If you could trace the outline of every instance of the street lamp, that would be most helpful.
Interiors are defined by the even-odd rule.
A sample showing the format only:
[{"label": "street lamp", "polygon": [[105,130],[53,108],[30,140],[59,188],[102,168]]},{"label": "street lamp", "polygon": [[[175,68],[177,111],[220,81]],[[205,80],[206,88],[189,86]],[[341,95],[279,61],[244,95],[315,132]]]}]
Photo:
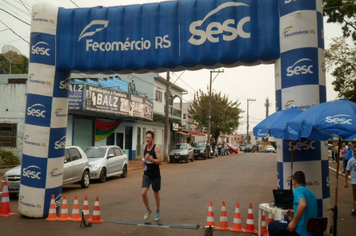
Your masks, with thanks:
[{"label": "street lamp", "polygon": [[[208,144],[210,144],[210,140],[211,124],[211,104],[212,82],[214,82],[214,81],[217,77],[219,73],[223,73],[225,71],[223,70],[211,70],[210,73],[210,78],[209,95],[209,102],[208,119]],[[212,79],[212,75],[213,73],[217,73],[217,74],[214,79]]]},{"label": "street lamp", "polygon": [[250,101],[252,102],[257,100],[255,99],[247,99],[247,144],[250,144],[249,128],[249,103]]}]

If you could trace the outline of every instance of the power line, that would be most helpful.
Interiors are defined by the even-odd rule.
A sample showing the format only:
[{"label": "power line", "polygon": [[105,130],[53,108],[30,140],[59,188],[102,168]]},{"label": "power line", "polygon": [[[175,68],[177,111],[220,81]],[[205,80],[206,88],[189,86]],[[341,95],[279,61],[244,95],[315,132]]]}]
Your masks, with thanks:
[{"label": "power line", "polygon": [[25,6],[22,0],[19,0],[21,3],[23,5],[30,15],[31,15],[31,13],[29,9]]},{"label": "power line", "polygon": [[1,8],[0,9],[0,10],[5,12],[6,13],[10,15],[16,19],[29,26],[30,26],[30,24],[22,20],[16,16],[9,12]]},{"label": "power line", "polygon": [[24,41],[28,43],[29,45],[29,42],[23,38],[21,38],[23,37],[19,35],[13,30],[9,27],[3,22],[0,20],[1,23],[3,24],[11,31],[20,38]]}]

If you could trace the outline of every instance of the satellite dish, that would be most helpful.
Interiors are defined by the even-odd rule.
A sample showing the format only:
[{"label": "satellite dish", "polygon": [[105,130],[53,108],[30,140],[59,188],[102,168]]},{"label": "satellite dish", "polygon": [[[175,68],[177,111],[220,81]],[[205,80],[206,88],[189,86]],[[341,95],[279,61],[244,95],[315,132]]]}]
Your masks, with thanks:
[{"label": "satellite dish", "polygon": [[10,62],[9,70],[9,74],[11,74],[11,64],[19,64],[23,62],[23,56],[19,50],[15,47],[10,45],[6,45],[2,47],[2,51],[4,58]]}]

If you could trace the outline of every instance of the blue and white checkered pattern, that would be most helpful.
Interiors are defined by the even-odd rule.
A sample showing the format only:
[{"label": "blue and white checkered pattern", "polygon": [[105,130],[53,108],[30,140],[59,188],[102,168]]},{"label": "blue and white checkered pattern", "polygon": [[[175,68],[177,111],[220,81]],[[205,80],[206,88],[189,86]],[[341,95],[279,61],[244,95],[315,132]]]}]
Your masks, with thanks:
[{"label": "blue and white checkered pattern", "polygon": [[27,96],[25,122],[24,131],[23,154],[21,170],[21,184],[19,196],[19,210],[21,214],[28,217],[37,218],[47,217],[52,194],[54,194],[58,203],[61,198],[61,191],[63,172],[66,132],[68,112],[68,89],[70,74],[69,72],[56,72],[55,64],[56,60],[56,49],[55,51],[58,7],[43,3],[35,5],[33,9],[31,32],[29,76],[27,87]]},{"label": "blue and white checkered pattern", "polygon": [[[281,58],[277,60],[275,65],[276,75],[276,92],[277,110],[282,110],[295,107],[305,110],[315,105],[326,101],[324,50],[322,11],[322,0],[300,1],[302,0],[279,0],[280,4],[280,38]],[[310,141],[305,140],[297,141],[293,141],[279,140],[277,156],[278,187],[282,189],[288,189],[290,186],[290,178],[294,171],[302,170],[306,175],[307,187],[315,193],[318,200],[320,216],[325,215],[330,206],[330,193],[328,163],[327,149],[324,142]],[[291,170],[291,157],[292,149],[294,152],[294,159],[293,170]]]}]

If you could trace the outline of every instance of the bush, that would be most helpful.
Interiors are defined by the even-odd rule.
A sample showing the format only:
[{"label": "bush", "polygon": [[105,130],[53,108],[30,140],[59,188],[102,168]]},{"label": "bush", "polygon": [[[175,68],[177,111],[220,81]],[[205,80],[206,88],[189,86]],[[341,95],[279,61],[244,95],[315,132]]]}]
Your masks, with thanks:
[{"label": "bush", "polygon": [[16,165],[20,164],[20,162],[18,158],[10,151],[1,150],[0,148],[0,157],[6,166],[7,165]]}]

